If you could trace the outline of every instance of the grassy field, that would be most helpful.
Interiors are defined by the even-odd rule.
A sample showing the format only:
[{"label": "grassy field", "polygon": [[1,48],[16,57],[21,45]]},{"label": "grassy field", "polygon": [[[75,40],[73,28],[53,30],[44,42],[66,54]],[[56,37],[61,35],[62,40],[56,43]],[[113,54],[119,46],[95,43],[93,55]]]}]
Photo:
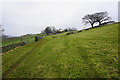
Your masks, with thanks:
[{"label": "grassy field", "polygon": [[[22,37],[10,38],[6,38],[2,39],[2,46],[8,45],[16,43],[21,42],[21,38],[22,38],[24,42],[29,43],[36,41],[35,40],[35,36],[44,36],[41,34],[36,34],[38,35],[33,35]],[[1,45],[1,44],[0,43],[0,45]]]},{"label": "grassy field", "polygon": [[52,36],[47,36],[37,42],[26,45],[15,49],[3,54],[2,57],[2,61],[3,77],[6,78],[117,78],[119,77],[118,72],[118,24],[111,24],[113,25],[108,25],[95,28],[85,31],[83,31],[79,33],[68,35],[64,35],[67,33],[64,33],[58,34],[56,38],[52,38]]}]

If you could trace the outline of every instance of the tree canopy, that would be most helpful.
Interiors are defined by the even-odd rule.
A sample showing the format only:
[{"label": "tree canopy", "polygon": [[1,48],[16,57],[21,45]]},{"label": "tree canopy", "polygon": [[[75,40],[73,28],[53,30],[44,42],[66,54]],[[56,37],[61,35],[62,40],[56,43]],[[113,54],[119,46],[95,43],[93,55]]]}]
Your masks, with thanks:
[{"label": "tree canopy", "polygon": [[94,25],[97,21],[99,23],[99,27],[103,22],[108,21],[111,19],[108,14],[107,12],[99,12],[92,14],[88,14],[83,17],[82,19],[85,24],[85,25],[89,23],[93,28],[94,26]]}]

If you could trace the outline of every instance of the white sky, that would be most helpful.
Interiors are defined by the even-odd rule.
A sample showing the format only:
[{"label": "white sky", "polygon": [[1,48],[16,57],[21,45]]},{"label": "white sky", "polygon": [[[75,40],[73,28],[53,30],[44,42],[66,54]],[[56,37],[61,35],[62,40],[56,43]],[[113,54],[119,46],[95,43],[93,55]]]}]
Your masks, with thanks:
[{"label": "white sky", "polygon": [[[13,2],[11,2],[8,0],[4,0],[4,1],[2,4],[2,11],[0,10],[0,16],[2,12],[2,21],[0,19],[0,24],[2,24],[4,29],[5,29],[5,34],[15,36],[21,35],[29,33],[40,33],[41,31],[42,30],[46,28],[44,27],[50,26],[54,26],[59,29],[59,28],[63,29],[68,27],[72,28],[73,27],[80,29],[81,29],[85,26],[82,22],[81,18],[85,16],[84,15],[93,13],[103,11],[107,11],[110,15],[114,21],[118,21],[118,0],[98,0],[97,2],[94,0],[91,1],[93,2],[88,2],[88,0],[81,1],[79,0],[58,0],[34,0],[34,3],[33,0],[29,0],[29,3],[28,0],[20,0],[14,1],[16,0],[10,0]],[[1,15],[0,17],[1,19]]]}]

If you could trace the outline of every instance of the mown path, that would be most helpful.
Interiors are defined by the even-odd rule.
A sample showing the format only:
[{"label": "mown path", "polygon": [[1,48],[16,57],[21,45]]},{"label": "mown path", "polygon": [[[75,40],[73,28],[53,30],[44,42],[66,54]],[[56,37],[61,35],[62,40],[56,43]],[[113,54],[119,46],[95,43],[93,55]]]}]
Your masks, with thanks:
[{"label": "mown path", "polygon": [[29,52],[25,53],[25,55],[21,57],[17,62],[16,60],[16,63],[9,68],[10,69],[6,71],[2,77],[3,78],[7,78],[7,76],[5,75],[11,74],[14,69],[18,66],[20,65],[18,64],[21,64],[24,60],[25,58],[31,54],[36,50],[38,46],[42,46],[44,44],[36,42],[38,44],[34,45],[34,46]]},{"label": "mown path", "polygon": [[26,55],[25,55],[21,58],[12,66],[11,67],[5,74],[4,76],[3,74],[3,78],[6,78],[6,75],[11,73],[13,69],[14,70],[23,60],[35,50],[38,45],[37,43],[37,45],[33,47],[34,48],[30,50],[32,51],[27,52]]}]

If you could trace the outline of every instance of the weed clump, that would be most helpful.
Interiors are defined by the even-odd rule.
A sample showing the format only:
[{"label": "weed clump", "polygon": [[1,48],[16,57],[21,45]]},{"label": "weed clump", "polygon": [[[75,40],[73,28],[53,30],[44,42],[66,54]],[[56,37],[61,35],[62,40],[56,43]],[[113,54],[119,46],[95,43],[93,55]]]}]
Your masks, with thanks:
[{"label": "weed clump", "polygon": [[55,35],[51,38],[56,38],[58,36]]},{"label": "weed clump", "polygon": [[65,35],[76,34],[73,32],[69,32]]},{"label": "weed clump", "polygon": [[77,31],[77,33],[82,32],[82,30],[78,30],[80,31]]}]

